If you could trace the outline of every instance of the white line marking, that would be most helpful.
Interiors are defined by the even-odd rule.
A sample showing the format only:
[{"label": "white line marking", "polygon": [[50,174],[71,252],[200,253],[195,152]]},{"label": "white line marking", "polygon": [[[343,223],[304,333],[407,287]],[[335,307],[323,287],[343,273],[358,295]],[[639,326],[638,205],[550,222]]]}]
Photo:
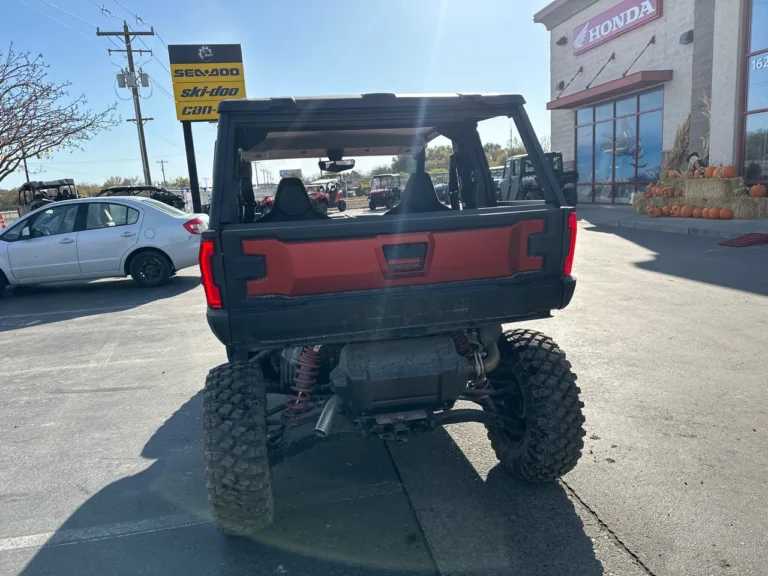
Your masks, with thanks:
[{"label": "white line marking", "polygon": [[158,518],[112,524],[80,529],[63,530],[18,537],[0,539],[0,552],[27,548],[52,547],[144,534],[198,525],[209,524],[209,521],[188,515],[175,515]]},{"label": "white line marking", "polygon": [[111,342],[107,342],[102,345],[100,349],[93,357],[89,364],[92,367],[106,366],[108,364],[118,345],[117,341],[113,341]]}]

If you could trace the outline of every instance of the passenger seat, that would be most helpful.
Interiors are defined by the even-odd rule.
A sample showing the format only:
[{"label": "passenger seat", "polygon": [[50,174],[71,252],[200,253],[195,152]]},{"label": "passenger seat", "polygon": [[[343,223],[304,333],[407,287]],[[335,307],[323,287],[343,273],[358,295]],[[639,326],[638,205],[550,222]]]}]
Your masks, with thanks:
[{"label": "passenger seat", "polygon": [[330,217],[314,209],[303,182],[298,178],[282,178],[279,183],[276,192],[272,211],[256,220],[257,223],[298,221],[307,220],[326,220]]}]

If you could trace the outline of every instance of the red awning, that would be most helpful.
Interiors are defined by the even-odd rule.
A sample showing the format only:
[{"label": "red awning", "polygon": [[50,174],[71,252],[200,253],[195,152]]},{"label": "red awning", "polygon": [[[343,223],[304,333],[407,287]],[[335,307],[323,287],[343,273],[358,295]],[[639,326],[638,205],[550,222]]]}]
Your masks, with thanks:
[{"label": "red awning", "polygon": [[576,109],[603,100],[609,99],[640,90],[671,80],[673,75],[673,70],[657,70],[653,71],[642,71],[590,88],[586,90],[562,97],[547,103],[547,110]]}]

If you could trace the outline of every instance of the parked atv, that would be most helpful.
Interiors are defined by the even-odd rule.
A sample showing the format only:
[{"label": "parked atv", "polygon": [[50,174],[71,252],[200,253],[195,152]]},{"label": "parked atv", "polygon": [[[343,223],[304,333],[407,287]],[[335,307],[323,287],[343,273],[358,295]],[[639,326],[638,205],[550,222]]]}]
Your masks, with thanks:
[{"label": "parked atv", "polygon": [[18,207],[17,212],[20,217],[43,206],[54,202],[73,199],[81,197],[78,191],[73,179],[62,179],[50,181],[33,181],[27,182],[21,185],[18,190]]},{"label": "parked atv", "polygon": [[325,214],[327,214],[329,208],[337,208],[340,212],[344,212],[347,206],[346,201],[342,199],[342,188],[339,182],[335,179],[322,179],[311,183],[307,188],[311,200],[315,209]]},{"label": "parked atv", "polygon": [[381,174],[373,177],[370,184],[369,205],[369,210],[376,210],[377,207],[385,207],[390,210],[401,200],[402,180],[400,174]]},{"label": "parked atv", "polygon": [[[575,467],[583,449],[584,421],[576,378],[565,353],[550,337],[524,326],[501,328],[506,324],[542,319],[569,305],[577,283],[571,275],[577,231],[575,210],[567,205],[518,95],[418,97],[378,94],[324,99],[229,100],[219,103],[218,138],[210,227],[202,236],[199,261],[210,329],[225,346],[229,361],[211,370],[206,378],[202,417],[207,488],[215,525],[226,534],[254,535],[272,522],[274,514],[271,461],[300,449],[308,426],[320,440],[342,426],[353,427],[362,435],[401,441],[441,426],[463,422],[482,423],[504,471],[529,482],[552,482]],[[242,197],[250,188],[237,182],[266,147],[280,159],[300,158],[308,144],[323,146],[318,134],[327,134],[326,156],[339,172],[347,149],[356,155],[384,156],[406,148],[414,151],[415,168],[398,204],[383,215],[360,214],[336,220],[314,209],[303,182],[295,177],[280,180],[271,213],[256,217]],[[499,203],[476,126],[493,117],[512,117],[524,141],[532,143],[528,155],[540,179],[544,201]],[[425,146],[439,134],[452,140],[451,183],[452,208],[439,201],[425,166]],[[392,191],[399,186],[397,174],[374,177],[375,189]],[[458,400],[473,402],[478,409],[456,409]]]}]

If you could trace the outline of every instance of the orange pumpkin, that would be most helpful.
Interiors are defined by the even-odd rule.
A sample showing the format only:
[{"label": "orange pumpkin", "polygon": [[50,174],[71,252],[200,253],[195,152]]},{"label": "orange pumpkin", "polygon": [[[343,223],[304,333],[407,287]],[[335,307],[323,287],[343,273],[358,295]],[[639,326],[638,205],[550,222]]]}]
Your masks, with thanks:
[{"label": "orange pumpkin", "polygon": [[766,186],[762,184],[757,184],[752,186],[749,190],[749,196],[753,198],[761,198],[766,196]]},{"label": "orange pumpkin", "polygon": [[729,208],[721,208],[719,214],[719,218],[723,220],[729,220],[733,219],[734,213],[733,215],[733,210]]},{"label": "orange pumpkin", "polygon": [[665,216],[669,216],[672,208],[670,205],[666,205],[662,207],[662,214]]},{"label": "orange pumpkin", "polygon": [[676,179],[679,177],[679,173],[673,170],[669,170],[671,171],[668,171],[667,176],[668,179]]},{"label": "orange pumpkin", "polygon": [[719,208],[710,208],[708,216],[709,219],[719,219],[720,210],[722,210]]},{"label": "orange pumpkin", "polygon": [[709,208],[705,208],[703,209],[702,210],[701,217],[705,219],[707,219],[709,216]]},{"label": "orange pumpkin", "polygon": [[707,178],[711,178],[715,177],[715,174],[716,168],[712,166],[711,166],[704,168],[704,177]]},{"label": "orange pumpkin", "polygon": [[674,197],[674,188],[668,187],[666,187],[662,189],[662,193],[663,197],[667,198],[671,198]]},{"label": "orange pumpkin", "polygon": [[702,208],[696,207],[693,212],[693,217],[696,218],[701,218],[702,216]]},{"label": "orange pumpkin", "polygon": [[670,216],[675,217],[680,217],[681,213],[682,207],[678,205],[676,205],[671,207]]},{"label": "orange pumpkin", "polygon": [[655,218],[661,216],[662,214],[661,210],[657,207],[653,206],[650,206],[647,211],[647,215],[652,218]]},{"label": "orange pumpkin", "polygon": [[737,174],[736,168],[730,165],[721,168],[721,178],[736,178]]},{"label": "orange pumpkin", "polygon": [[663,190],[663,188],[662,187],[658,185],[654,185],[653,190],[653,195],[658,197],[662,196]]},{"label": "orange pumpkin", "polygon": [[650,191],[646,191],[643,195],[642,197],[645,199],[648,199],[652,197],[652,193]]},{"label": "orange pumpkin", "polygon": [[682,207],[681,212],[681,217],[688,218],[693,217],[694,207],[690,205],[686,205]]}]

